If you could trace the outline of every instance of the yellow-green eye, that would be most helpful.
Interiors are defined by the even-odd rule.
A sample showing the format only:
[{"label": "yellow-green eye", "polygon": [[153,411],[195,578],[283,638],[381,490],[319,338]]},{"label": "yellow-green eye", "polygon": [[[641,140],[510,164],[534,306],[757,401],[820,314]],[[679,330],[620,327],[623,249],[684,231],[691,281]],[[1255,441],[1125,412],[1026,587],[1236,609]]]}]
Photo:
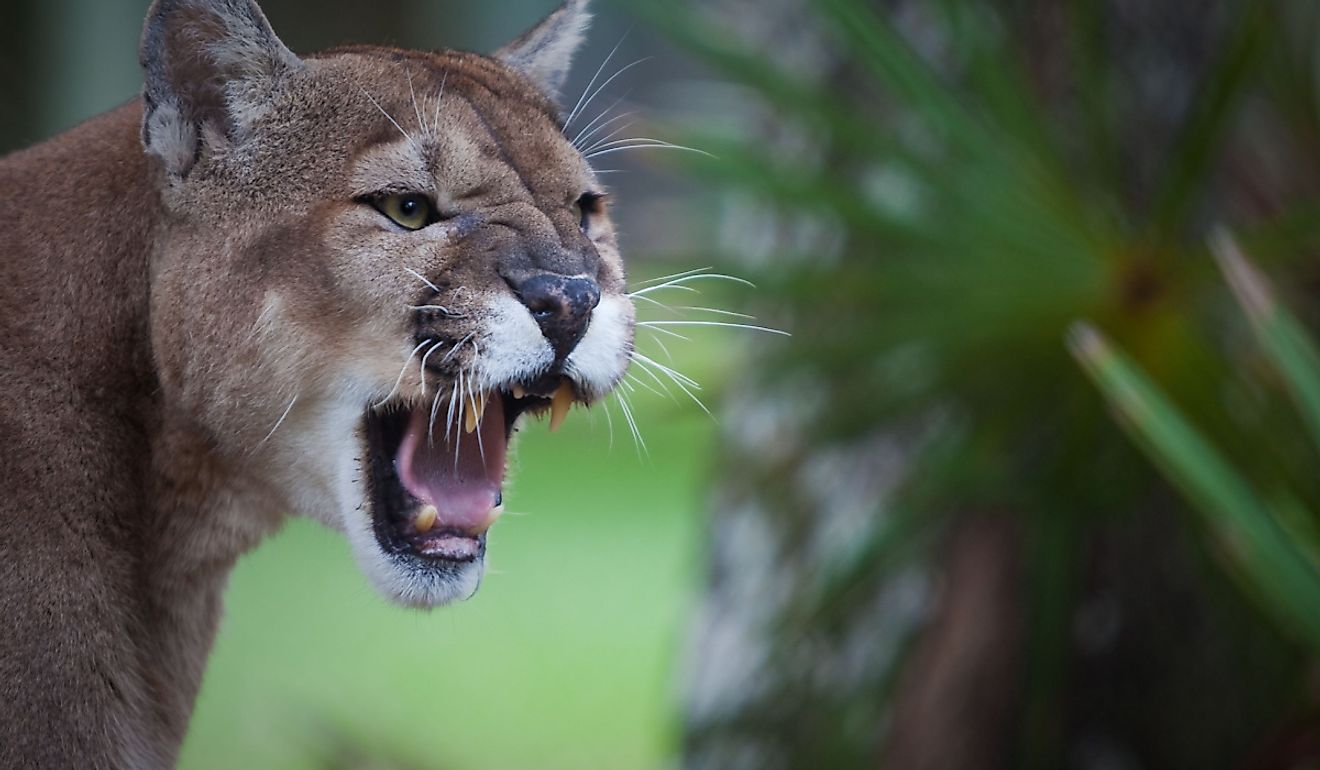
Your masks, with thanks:
[{"label": "yellow-green eye", "polygon": [[418,230],[433,222],[433,206],[426,196],[418,194],[385,195],[374,203],[379,211],[401,227],[410,230]]}]

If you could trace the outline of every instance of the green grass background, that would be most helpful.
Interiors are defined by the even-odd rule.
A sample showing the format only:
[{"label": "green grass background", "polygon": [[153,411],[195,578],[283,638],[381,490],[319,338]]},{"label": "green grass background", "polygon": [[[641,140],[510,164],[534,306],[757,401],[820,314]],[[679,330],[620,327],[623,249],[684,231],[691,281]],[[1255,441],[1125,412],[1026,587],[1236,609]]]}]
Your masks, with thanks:
[{"label": "green grass background", "polygon": [[[603,413],[575,411],[561,432],[551,435],[545,423],[529,422],[520,435],[506,499],[510,512],[491,533],[487,577],[473,601],[430,612],[401,609],[377,597],[360,574],[341,535],[298,519],[239,563],[227,595],[227,609],[180,762],[184,770],[332,767],[354,750],[401,767],[446,768],[644,769],[664,766],[676,748],[676,676],[686,616],[702,576],[698,545],[704,484],[712,456],[716,423],[690,402],[676,403],[639,390],[633,397],[649,455],[640,456],[615,407],[613,447]],[[682,370],[712,373],[719,346],[699,345],[677,357]]]}]

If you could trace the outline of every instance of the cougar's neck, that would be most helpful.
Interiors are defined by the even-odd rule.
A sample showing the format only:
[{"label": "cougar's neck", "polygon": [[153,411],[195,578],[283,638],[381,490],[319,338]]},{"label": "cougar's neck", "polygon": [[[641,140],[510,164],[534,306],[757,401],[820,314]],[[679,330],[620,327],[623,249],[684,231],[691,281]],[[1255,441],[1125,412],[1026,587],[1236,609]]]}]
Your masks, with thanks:
[{"label": "cougar's neck", "polygon": [[[216,628],[224,585],[237,557],[273,526],[269,516],[238,517],[245,495],[225,483],[223,471],[209,455],[207,438],[191,428],[186,415],[171,415],[160,401],[150,333],[150,260],[161,220],[153,165],[143,152],[140,136],[141,106],[136,100],[45,143],[0,160],[0,309],[0,359],[0,371],[12,375],[0,395],[14,406],[20,440],[49,441],[49,476],[6,479],[2,491],[37,501],[59,495],[78,516],[76,537],[51,540],[51,548],[68,550],[70,566],[108,596],[107,623],[124,626],[120,646],[137,671],[123,671],[119,687],[136,706],[146,743],[170,756],[182,739]],[[71,526],[53,519],[41,526]]]}]

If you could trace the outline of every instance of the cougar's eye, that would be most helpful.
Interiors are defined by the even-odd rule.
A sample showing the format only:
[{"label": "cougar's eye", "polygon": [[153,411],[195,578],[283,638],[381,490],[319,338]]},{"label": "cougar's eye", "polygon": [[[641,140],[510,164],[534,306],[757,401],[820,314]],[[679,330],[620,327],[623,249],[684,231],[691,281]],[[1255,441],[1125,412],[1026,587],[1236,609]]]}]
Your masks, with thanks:
[{"label": "cougar's eye", "polygon": [[382,197],[374,202],[375,207],[383,214],[399,226],[409,230],[419,230],[435,221],[435,208],[426,196],[419,194],[401,194]]},{"label": "cougar's eye", "polygon": [[573,205],[573,210],[579,221],[580,229],[585,233],[589,230],[590,216],[600,213],[603,207],[604,194],[591,192],[582,194]]}]

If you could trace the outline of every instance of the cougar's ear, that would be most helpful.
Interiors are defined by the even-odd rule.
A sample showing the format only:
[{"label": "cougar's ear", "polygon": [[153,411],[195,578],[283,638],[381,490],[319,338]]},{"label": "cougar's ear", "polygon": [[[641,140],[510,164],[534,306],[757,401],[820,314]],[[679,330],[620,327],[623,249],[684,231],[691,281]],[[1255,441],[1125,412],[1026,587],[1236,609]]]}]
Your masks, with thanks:
[{"label": "cougar's ear", "polygon": [[140,47],[140,61],[145,74],[143,140],[147,152],[160,158],[169,174],[184,176],[198,158],[203,142],[239,142],[282,76],[301,67],[303,63],[277,38],[255,0],[154,0],[148,13]]},{"label": "cougar's ear", "polygon": [[588,0],[567,0],[559,8],[539,24],[495,53],[496,57],[524,73],[552,98],[557,98],[568,73],[573,58],[583,42],[591,17],[587,9]]}]

